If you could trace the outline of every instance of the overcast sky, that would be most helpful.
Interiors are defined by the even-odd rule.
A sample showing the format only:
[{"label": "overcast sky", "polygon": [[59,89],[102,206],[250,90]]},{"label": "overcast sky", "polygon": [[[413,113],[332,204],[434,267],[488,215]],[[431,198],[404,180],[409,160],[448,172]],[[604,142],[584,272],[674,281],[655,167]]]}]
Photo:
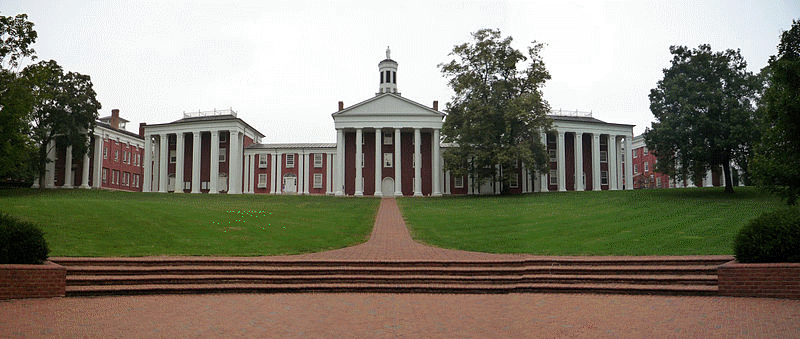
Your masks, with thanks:
[{"label": "overcast sky", "polygon": [[102,107],[100,116],[107,116],[116,107],[129,122],[128,130],[137,131],[139,122],[162,123],[180,119],[184,111],[234,108],[238,116],[266,135],[263,142],[336,142],[331,115],[341,100],[348,106],[370,98],[378,91],[378,62],[385,58],[386,46],[391,46],[392,58],[398,62],[398,88],[404,97],[429,106],[437,99],[442,109],[453,93],[436,65],[451,60],[448,55],[454,45],[470,41],[470,33],[483,28],[499,28],[504,36],[514,37],[514,47],[523,50],[534,40],[547,44],[542,54],[552,78],[543,91],[553,109],[592,111],[595,118],[609,122],[635,125],[634,134],[640,134],[653,120],[647,95],[662,76],[662,69],[669,66],[669,46],[710,44],[713,50],[740,49],[751,71],[758,72],[775,53],[781,32],[790,28],[792,19],[800,19],[800,4],[796,1],[613,1],[502,1],[498,2],[376,1],[353,2],[337,1],[109,1],[0,1],[0,15],[28,14],[39,36],[34,47],[40,60],[54,59],[67,70],[90,75]]}]

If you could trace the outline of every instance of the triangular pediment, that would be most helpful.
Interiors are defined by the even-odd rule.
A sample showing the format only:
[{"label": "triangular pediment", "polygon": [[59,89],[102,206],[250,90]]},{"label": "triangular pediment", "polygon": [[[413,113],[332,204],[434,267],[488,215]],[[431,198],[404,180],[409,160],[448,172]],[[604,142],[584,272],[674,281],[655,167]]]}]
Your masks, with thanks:
[{"label": "triangular pediment", "polygon": [[332,114],[335,120],[338,117],[361,116],[390,116],[392,115],[405,116],[444,117],[443,113],[421,104],[394,94],[382,94],[354,105]]}]

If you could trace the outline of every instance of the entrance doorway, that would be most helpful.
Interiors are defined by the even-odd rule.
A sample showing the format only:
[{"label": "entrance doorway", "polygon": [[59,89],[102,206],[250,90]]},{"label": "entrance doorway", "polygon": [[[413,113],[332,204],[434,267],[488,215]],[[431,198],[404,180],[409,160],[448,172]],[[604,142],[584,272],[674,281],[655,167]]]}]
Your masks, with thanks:
[{"label": "entrance doorway", "polygon": [[296,193],[297,191],[297,179],[296,175],[295,175],[291,173],[284,175],[283,182],[284,189],[283,192],[288,193]]},{"label": "entrance doorway", "polygon": [[381,187],[382,195],[387,197],[392,196],[394,196],[394,186],[395,184],[393,178],[389,177],[385,177],[382,181]]}]

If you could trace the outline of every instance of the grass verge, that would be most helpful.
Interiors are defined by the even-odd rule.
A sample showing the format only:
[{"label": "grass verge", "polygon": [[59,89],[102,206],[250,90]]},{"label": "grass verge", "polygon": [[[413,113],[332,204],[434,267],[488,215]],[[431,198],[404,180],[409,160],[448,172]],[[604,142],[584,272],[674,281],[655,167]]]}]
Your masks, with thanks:
[{"label": "grass verge", "polygon": [[525,253],[541,255],[703,255],[732,254],[733,239],[746,222],[763,212],[783,206],[777,198],[753,188],[737,188],[733,195],[726,194],[719,188],[672,189],[623,191],[536,193],[522,196],[448,197],[429,199],[402,198],[398,202],[414,239],[438,247],[495,253]]},{"label": "grass verge", "polygon": [[352,199],[317,196],[220,195],[171,194],[119,192],[95,190],[57,190],[7,189],[0,191],[0,210],[38,225],[44,232],[53,256],[128,256],[173,255],[251,256],[307,253],[345,247],[366,241],[371,231],[379,203],[379,199]]}]

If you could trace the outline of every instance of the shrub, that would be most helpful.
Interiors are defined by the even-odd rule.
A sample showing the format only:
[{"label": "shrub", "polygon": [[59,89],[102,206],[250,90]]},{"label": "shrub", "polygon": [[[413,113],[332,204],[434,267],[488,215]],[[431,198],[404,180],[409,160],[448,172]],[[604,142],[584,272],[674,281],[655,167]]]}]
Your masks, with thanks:
[{"label": "shrub", "polygon": [[800,208],[787,208],[764,213],[752,220],[740,230],[734,241],[734,253],[737,261],[744,263],[798,262],[800,262]]},{"label": "shrub", "polygon": [[42,231],[31,223],[19,220],[6,214],[0,213],[0,264],[41,264],[47,259],[49,250]]}]

